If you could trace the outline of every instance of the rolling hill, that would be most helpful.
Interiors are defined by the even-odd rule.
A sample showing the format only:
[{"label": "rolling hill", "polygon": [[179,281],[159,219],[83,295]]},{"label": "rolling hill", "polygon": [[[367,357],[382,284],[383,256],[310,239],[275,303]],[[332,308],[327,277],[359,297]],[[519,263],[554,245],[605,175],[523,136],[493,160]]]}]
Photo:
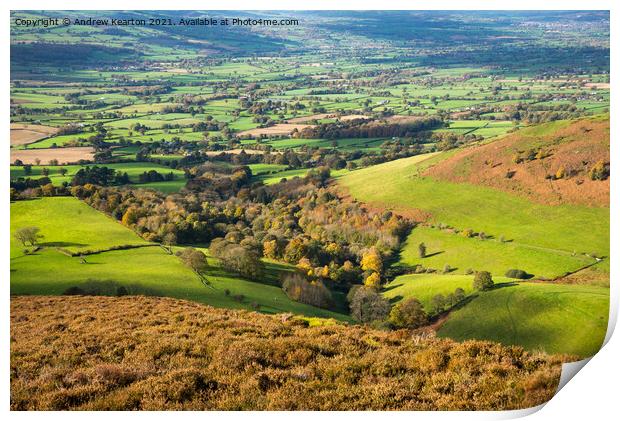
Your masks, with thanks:
[{"label": "rolling hill", "polygon": [[[343,192],[375,209],[388,209],[408,216],[418,222],[400,251],[396,264],[406,272],[419,267],[435,272],[416,275],[401,275],[385,286],[384,295],[394,302],[411,297],[419,298],[428,310],[433,295],[452,293],[457,286],[465,289],[472,299],[464,306],[451,312],[438,331],[439,335],[460,340],[472,338],[493,340],[506,344],[518,344],[532,350],[590,356],[599,349],[606,332],[609,303],[609,179],[591,179],[590,172],[595,163],[609,164],[609,118],[604,116],[568,121],[560,121],[534,126],[473,146],[397,160],[350,172],[339,177],[337,182]],[[499,282],[506,282],[504,275],[509,269],[519,269],[538,282],[522,281],[484,293],[475,293],[471,290],[472,272],[486,270]],[[555,180],[558,167],[564,167],[564,177]],[[420,244],[425,244],[425,254],[420,254]]]},{"label": "rolling hill", "polygon": [[[609,207],[609,178],[602,180],[592,180],[587,173],[599,162],[609,166],[610,152],[610,134],[609,115],[570,121],[556,121],[519,130],[498,140],[468,148],[428,169],[422,174],[439,180],[485,186],[521,196],[540,204],[553,205],[571,204],[594,207]],[[551,179],[562,167],[566,175],[559,179]]]},{"label": "rolling hill", "polygon": [[609,288],[589,285],[562,285],[537,282],[518,282],[504,277],[495,277],[496,288],[487,292],[477,292],[472,289],[473,275],[406,275],[398,277],[385,287],[384,295],[395,302],[412,297],[419,299],[428,311],[431,307],[431,300],[434,295],[452,293],[457,287],[463,289],[470,299],[466,305],[451,312],[444,323],[439,323],[437,335],[461,341],[471,339],[492,340],[507,345],[519,345],[531,351],[577,355],[584,358],[594,355],[602,345],[606,333],[609,308]]}]

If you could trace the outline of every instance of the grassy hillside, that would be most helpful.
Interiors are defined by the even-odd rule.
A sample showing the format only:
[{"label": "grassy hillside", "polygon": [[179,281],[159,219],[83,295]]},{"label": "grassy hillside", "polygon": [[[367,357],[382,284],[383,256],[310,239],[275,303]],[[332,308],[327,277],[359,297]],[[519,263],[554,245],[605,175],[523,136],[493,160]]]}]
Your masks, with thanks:
[{"label": "grassy hillside", "polygon": [[[472,286],[474,275],[453,275],[445,274],[441,275],[429,274],[411,274],[398,277],[385,287],[383,295],[388,298],[393,302],[397,302],[410,297],[415,297],[422,303],[426,310],[431,309],[431,300],[434,295],[439,294],[447,295],[454,292],[455,288],[462,288],[468,295],[474,293]],[[503,277],[494,277],[493,279],[496,284],[512,283],[514,280]]]},{"label": "grassy hillside", "polygon": [[394,302],[411,297],[418,298],[427,310],[431,309],[431,300],[434,295],[452,293],[459,286],[473,299],[461,308],[451,312],[437,334],[457,340],[477,339],[492,340],[508,345],[519,345],[529,350],[578,355],[582,357],[590,356],[598,351],[606,334],[609,305],[609,288],[589,285],[548,284],[529,282],[518,282],[504,277],[494,277],[497,288],[487,292],[475,292],[472,287],[473,275],[402,275],[386,286],[384,294]]},{"label": "grassy hillside", "polygon": [[457,340],[476,339],[494,340],[507,345],[518,344],[530,350],[540,350],[550,353],[569,353],[584,357],[593,356],[600,348],[606,335],[609,306],[609,289],[584,285],[553,285],[526,282],[482,293],[463,308],[455,311],[438,331],[439,336],[452,338]]},{"label": "grassy hillside", "polygon": [[421,175],[429,166],[448,158],[457,152],[452,151],[433,156],[421,155],[390,162],[351,172],[339,178],[338,182],[356,199],[378,206],[399,210],[417,219],[426,220],[432,223],[443,223],[459,229],[471,229],[477,232],[481,231],[497,239],[502,236],[516,245],[524,245],[567,252],[588,253],[595,252],[604,256],[609,256],[609,208],[595,208],[571,205],[548,206],[534,203],[524,198],[484,186],[443,181]]},{"label": "grassy hillside", "polygon": [[11,302],[11,409],[150,410],[244,410],[385,410],[389,409],[434,410],[516,409],[538,405],[552,398],[559,380],[562,360],[540,354],[533,355],[518,348],[476,341],[457,343],[443,339],[419,338],[412,342],[409,333],[377,331],[367,327],[337,325],[310,327],[296,319],[245,312],[216,309],[185,301],[147,297],[34,297],[13,297]]},{"label": "grassy hillside", "polygon": [[61,247],[74,252],[85,250],[103,250],[111,247],[125,245],[145,245],[149,244],[133,232],[111,218],[72,197],[54,197],[20,201],[11,203],[11,258],[21,256],[23,247],[13,235],[18,229],[33,226],[39,227],[43,236],[40,242],[41,246],[48,248]]},{"label": "grassy hillside", "polygon": [[[57,197],[11,203],[11,232],[26,226],[37,226],[44,237],[41,242],[42,249],[25,255],[23,246],[11,236],[11,293],[19,295],[26,294],[62,294],[73,286],[107,295],[114,295],[118,286],[125,286],[130,293],[173,297],[191,300],[220,307],[248,309],[258,305],[261,311],[268,313],[291,312],[312,317],[324,317],[350,321],[348,315],[322,309],[290,300],[277,284],[278,276],[289,268],[273,263],[266,263],[265,283],[248,281],[221,269],[217,260],[209,257],[210,268],[204,273],[211,285],[203,285],[197,275],[187,267],[175,256],[169,254],[159,247],[151,245],[124,226],[74,198]],[[84,256],[85,263],[78,257],[71,257],[58,251],[57,246],[71,251],[90,250],[108,250],[101,253]],[[140,248],[108,251],[110,247],[127,244],[145,246]]]},{"label": "grassy hillside", "polygon": [[[441,271],[446,265],[450,266],[455,273],[464,273],[468,270],[488,270],[494,275],[502,276],[510,269],[519,269],[524,270],[534,277],[554,278],[576,270],[594,262],[593,258],[560,250],[555,250],[511,242],[502,242],[496,238],[483,240],[477,237],[469,238],[444,230],[423,226],[417,226],[408,237],[401,252],[399,264],[409,266],[418,264]],[[419,257],[419,243],[424,243],[427,249],[427,255],[423,258]]]}]

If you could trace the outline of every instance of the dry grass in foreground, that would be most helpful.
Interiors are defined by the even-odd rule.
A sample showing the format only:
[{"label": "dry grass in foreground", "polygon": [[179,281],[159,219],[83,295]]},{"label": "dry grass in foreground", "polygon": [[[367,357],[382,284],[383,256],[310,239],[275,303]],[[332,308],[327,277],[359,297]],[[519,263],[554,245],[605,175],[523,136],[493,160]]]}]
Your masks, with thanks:
[{"label": "dry grass in foreground", "polygon": [[509,409],[529,407],[543,403],[554,395],[561,369],[561,358],[527,353],[520,348],[476,341],[462,343],[414,336],[409,331],[383,332],[364,327],[337,325],[309,327],[303,321],[287,316],[269,316],[250,312],[216,309],[191,302],[151,297],[52,297],[23,296],[11,298],[11,409],[16,410],[167,410],[178,409],[201,410],[302,410],[363,410]]}]

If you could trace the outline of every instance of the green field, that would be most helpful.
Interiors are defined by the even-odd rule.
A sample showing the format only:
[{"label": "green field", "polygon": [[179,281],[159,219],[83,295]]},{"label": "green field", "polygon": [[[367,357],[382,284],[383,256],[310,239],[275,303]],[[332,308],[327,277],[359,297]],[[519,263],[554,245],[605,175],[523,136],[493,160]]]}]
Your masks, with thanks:
[{"label": "green field", "polygon": [[[210,268],[204,274],[212,286],[204,286],[196,275],[175,256],[169,254],[160,247],[151,246],[132,231],[74,198],[56,197],[11,203],[11,232],[26,226],[37,226],[44,237],[41,241],[41,250],[26,255],[23,251],[24,247],[11,237],[11,294],[61,294],[71,287],[95,284],[106,290],[106,284],[123,285],[139,293],[161,295],[192,300],[219,307],[252,309],[252,302],[260,305],[260,310],[269,313],[290,312],[311,317],[323,317],[350,320],[347,315],[291,301],[275,283],[280,273],[291,269],[280,264],[266,262],[267,273],[264,283],[245,280],[220,269],[217,260],[209,257]],[[104,250],[114,246],[128,244],[146,246],[134,249],[109,251],[85,256],[86,263],[81,263],[80,257],[70,257],[56,250],[58,246],[73,251],[86,250]],[[237,301],[231,297],[241,294],[245,297],[241,301]],[[230,297],[225,294],[226,288],[230,291]]]},{"label": "green field", "polygon": [[[442,274],[412,274],[399,276],[385,286],[383,295],[392,301],[397,302],[404,298],[415,297],[422,303],[428,312],[431,308],[431,300],[434,295],[440,294],[447,295],[454,292],[455,288],[462,288],[467,295],[473,292],[473,283],[474,275]],[[493,279],[496,284],[513,282],[514,280],[508,278],[495,276]]]},{"label": "green field", "polygon": [[[167,193],[178,192],[186,183],[183,171],[174,169],[158,164],[147,162],[127,162],[123,163],[101,164],[97,166],[104,166],[115,170],[120,173],[127,173],[131,182],[133,187],[150,188],[158,190]],[[23,167],[19,166],[11,166],[10,171],[11,179],[15,179],[19,177],[27,177],[36,178],[43,177],[43,169],[46,168],[50,171],[48,176],[54,186],[60,186],[63,182],[70,183],[74,175],[85,166],[75,165],[67,165],[63,166],[32,166],[32,171],[30,175],[26,175]],[[139,183],[139,175],[152,170],[156,171],[163,175],[173,172],[175,180],[157,182],[143,183]],[[60,172],[61,168],[67,169],[67,173],[63,176]]]},{"label": "green field", "polygon": [[[40,234],[44,236],[39,244],[46,248],[61,247],[74,252],[82,250],[101,250],[120,245],[145,245],[149,244],[134,233],[111,218],[72,197],[56,197],[19,201],[11,203],[11,259],[23,256],[23,246],[13,237],[13,233],[20,228],[35,226],[40,228]],[[40,267],[45,270],[45,265]]]},{"label": "green field", "polygon": [[419,299],[427,310],[431,308],[431,300],[434,295],[452,293],[457,287],[463,288],[471,300],[461,308],[451,312],[447,320],[438,331],[438,335],[458,340],[477,339],[491,340],[510,345],[520,345],[529,350],[556,353],[574,354],[584,358],[598,351],[606,334],[609,299],[609,288],[585,285],[568,285],[519,282],[503,277],[494,276],[493,280],[498,287],[488,292],[475,292],[472,287],[473,275],[445,275],[423,274],[400,276],[386,286],[384,295],[395,303],[404,298],[414,297]]},{"label": "green field", "polygon": [[[496,238],[483,240],[477,237],[467,238],[461,235],[430,227],[419,226],[413,229],[401,251],[399,263],[405,265],[411,266],[419,264],[425,267],[441,270],[448,264],[456,273],[463,273],[469,269],[478,270],[486,270],[495,275],[503,276],[508,269],[519,269],[524,270],[535,277],[553,278],[558,277],[595,262],[592,258],[563,251],[541,248],[513,242],[502,242]],[[420,259],[418,247],[420,243],[425,243],[427,257]]]},{"label": "green field", "polygon": [[310,169],[305,169],[295,169],[277,172],[272,174],[266,174],[258,175],[255,179],[262,181],[265,185],[270,185],[278,183],[283,179],[291,179],[297,177],[304,177]]},{"label": "green field", "polygon": [[557,285],[524,282],[514,285],[482,293],[461,309],[454,311],[438,332],[439,336],[462,340],[477,338],[496,341],[509,345],[518,345],[533,351],[573,354],[583,357],[591,356],[599,350],[606,335],[609,304],[609,288],[577,285]]},{"label": "green field", "polygon": [[252,176],[257,176],[262,175],[276,173],[283,171],[288,167],[287,165],[275,164],[266,164],[262,163],[260,164],[252,164],[248,165],[252,172]]}]

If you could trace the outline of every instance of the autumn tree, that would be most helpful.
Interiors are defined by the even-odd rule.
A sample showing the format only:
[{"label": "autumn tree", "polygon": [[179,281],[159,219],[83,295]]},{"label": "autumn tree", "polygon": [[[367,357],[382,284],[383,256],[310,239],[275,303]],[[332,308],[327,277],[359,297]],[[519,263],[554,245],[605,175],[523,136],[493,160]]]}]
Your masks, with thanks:
[{"label": "autumn tree", "polygon": [[294,263],[298,262],[301,258],[305,256],[306,250],[305,244],[303,243],[302,239],[298,238],[293,238],[287,245],[284,252],[284,259],[290,263]]},{"label": "autumn tree", "polygon": [[278,255],[279,255],[278,251],[278,247],[277,240],[274,239],[269,241],[265,241],[263,244],[263,255],[268,258],[273,259],[277,259]]},{"label": "autumn tree", "polygon": [[51,197],[55,195],[56,190],[52,183],[47,183],[49,184],[46,184],[41,187],[41,191],[43,196]]},{"label": "autumn tree", "polygon": [[313,273],[313,268],[311,263],[309,259],[304,257],[300,259],[296,266],[297,268],[305,274],[311,276]]},{"label": "autumn tree", "polygon": [[323,308],[330,308],[333,304],[333,300],[332,295],[328,288],[320,281],[308,281],[304,276],[299,273],[293,273],[285,277],[282,285],[282,289],[290,299],[303,303]]},{"label": "autumn tree", "polygon": [[138,209],[134,207],[129,207],[125,212],[122,217],[121,222],[123,225],[128,226],[134,225],[138,220],[140,216]]},{"label": "autumn tree", "polygon": [[222,238],[217,238],[212,241],[209,249],[212,256],[220,259],[224,269],[237,273],[246,278],[257,280],[261,278],[264,272],[264,264],[260,259],[262,252],[255,247],[248,246],[248,248],[238,244],[231,243]]},{"label": "autumn tree", "polygon": [[172,247],[176,244],[177,240],[176,234],[173,232],[169,232],[164,235],[164,236],[162,240],[163,247],[169,252],[167,253],[172,254]]},{"label": "autumn tree", "polygon": [[363,254],[361,261],[361,266],[364,271],[370,270],[381,274],[383,267],[383,263],[380,253],[374,248],[372,248]]},{"label": "autumn tree", "polygon": [[364,281],[364,285],[370,288],[377,290],[379,290],[381,281],[380,275],[376,272],[372,272]]}]

